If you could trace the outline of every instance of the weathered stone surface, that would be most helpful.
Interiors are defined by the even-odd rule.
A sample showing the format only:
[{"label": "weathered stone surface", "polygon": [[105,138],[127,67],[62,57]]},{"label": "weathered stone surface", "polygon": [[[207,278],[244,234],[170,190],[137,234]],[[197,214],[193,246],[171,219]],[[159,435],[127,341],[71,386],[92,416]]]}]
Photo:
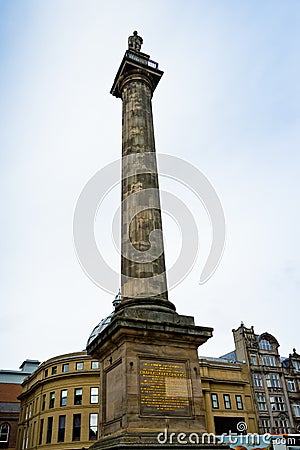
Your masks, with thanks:
[{"label": "weathered stone surface", "polygon": [[[198,360],[197,348],[212,336],[212,329],[195,326],[193,318],[189,316],[182,316],[174,312],[158,312],[148,308],[130,307],[116,311],[111,322],[88,347],[88,352],[100,360],[101,374],[101,439],[113,435],[136,433],[142,438],[145,432],[161,433],[167,422],[170,432],[205,432],[204,408]],[[160,383],[160,387],[155,388],[155,384]]]},{"label": "weathered stone surface", "polygon": [[[121,286],[121,292],[124,299],[128,298],[157,296],[167,300],[167,287],[160,204],[153,124],[151,100],[153,91],[152,85],[145,76],[130,75],[125,77],[120,88],[123,104],[122,129],[122,157],[130,156],[130,173],[134,172],[134,176],[128,176],[127,160],[123,158],[122,173],[122,233]],[[149,250],[153,256],[150,261],[146,261],[146,254]],[[128,254],[128,249],[132,244],[133,248],[132,258]],[[140,173],[143,167],[147,169],[146,173]],[[147,172],[150,164],[152,172]],[[146,154],[143,162],[142,154]]]}]

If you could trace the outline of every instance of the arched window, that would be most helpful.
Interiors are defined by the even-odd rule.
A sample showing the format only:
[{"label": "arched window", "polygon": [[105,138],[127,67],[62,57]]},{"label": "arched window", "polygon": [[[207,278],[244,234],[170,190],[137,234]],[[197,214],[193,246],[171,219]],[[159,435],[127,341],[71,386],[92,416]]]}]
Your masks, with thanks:
[{"label": "arched window", "polygon": [[0,427],[0,443],[7,443],[9,438],[9,424],[5,423],[2,423]]},{"label": "arched window", "polygon": [[272,348],[273,348],[271,343],[266,339],[262,339],[259,344],[260,349],[265,350],[272,350]]}]

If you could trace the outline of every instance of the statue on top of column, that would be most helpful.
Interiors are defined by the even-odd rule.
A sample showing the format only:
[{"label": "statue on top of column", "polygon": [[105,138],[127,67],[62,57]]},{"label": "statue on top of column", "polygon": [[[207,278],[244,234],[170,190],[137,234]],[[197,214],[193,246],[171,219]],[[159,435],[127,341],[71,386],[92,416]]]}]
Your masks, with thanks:
[{"label": "statue on top of column", "polygon": [[133,35],[128,38],[128,49],[131,50],[138,52],[139,52],[143,43],[143,41],[142,37],[138,36],[138,32],[134,30]]}]

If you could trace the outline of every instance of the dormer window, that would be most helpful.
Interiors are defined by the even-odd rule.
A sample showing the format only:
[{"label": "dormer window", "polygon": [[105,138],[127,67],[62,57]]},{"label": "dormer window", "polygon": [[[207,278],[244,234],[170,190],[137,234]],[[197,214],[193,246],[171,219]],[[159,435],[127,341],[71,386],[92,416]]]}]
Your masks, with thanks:
[{"label": "dormer window", "polygon": [[271,343],[266,339],[262,339],[259,343],[259,346],[261,350],[273,350],[273,347]]}]

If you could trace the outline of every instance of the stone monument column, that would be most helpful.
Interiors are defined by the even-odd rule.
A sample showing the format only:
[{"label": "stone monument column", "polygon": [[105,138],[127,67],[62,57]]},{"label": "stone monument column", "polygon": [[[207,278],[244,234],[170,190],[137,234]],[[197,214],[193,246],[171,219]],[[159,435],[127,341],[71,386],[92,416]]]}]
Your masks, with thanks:
[{"label": "stone monument column", "polygon": [[159,300],[168,300],[160,204],[152,110],[152,95],[163,73],[158,68],[158,64],[150,60],[148,55],[139,51],[143,41],[136,31],[128,38],[129,46],[116,77],[111,91],[113,95],[122,99],[122,187],[121,240],[121,293],[123,301],[136,299],[139,305],[155,300],[166,307],[174,309],[173,305],[168,302],[159,302]]},{"label": "stone monument column", "polygon": [[[122,126],[122,258],[121,266],[122,276],[121,294],[115,301],[115,311],[94,329],[88,341],[87,352],[100,361],[100,440],[92,446],[92,450],[129,448],[168,449],[175,445],[168,438],[164,443],[158,440],[160,433],[188,433],[200,434],[206,431],[204,406],[197,349],[212,336],[212,328],[196,326],[193,317],[178,314],[173,304],[168,300],[166,279],[159,193],[153,126],[151,99],[154,91],[163,73],[158,68],[158,64],[140,51],[143,40],[135,31],[128,41],[129,47],[124,56],[110,92],[123,101]],[[176,444],[177,448],[196,448],[194,446]]]}]

